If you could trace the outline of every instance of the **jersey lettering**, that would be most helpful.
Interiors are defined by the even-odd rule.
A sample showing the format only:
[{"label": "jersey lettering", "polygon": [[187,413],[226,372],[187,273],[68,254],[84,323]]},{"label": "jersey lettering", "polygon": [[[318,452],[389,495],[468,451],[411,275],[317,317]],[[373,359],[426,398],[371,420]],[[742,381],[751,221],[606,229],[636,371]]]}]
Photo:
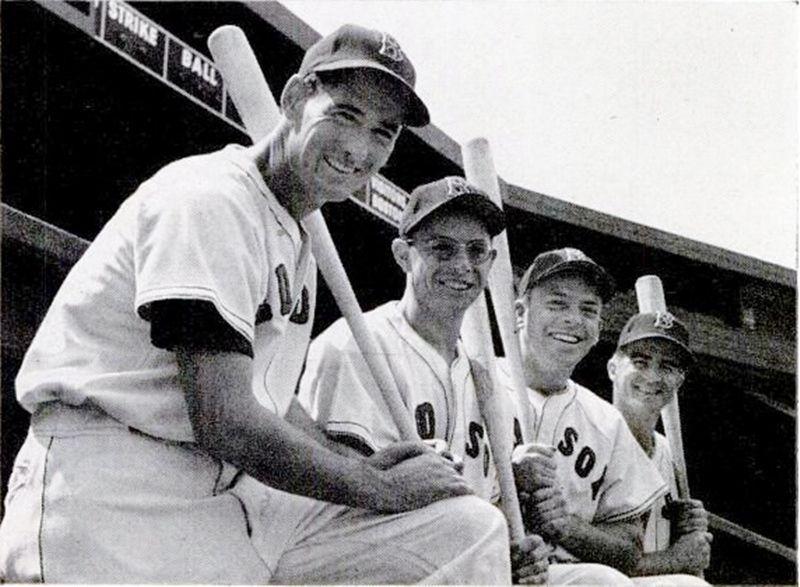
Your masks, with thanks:
[{"label": "jersey lettering", "polygon": [[290,313],[292,309],[292,299],[289,282],[288,274],[284,264],[280,264],[275,271],[278,280],[279,294],[281,305],[280,311],[282,316]]},{"label": "jersey lettering", "polygon": [[482,426],[475,422],[470,422],[468,432],[469,440],[465,448],[466,454],[472,458],[476,458],[480,454],[481,446],[481,441],[484,436],[484,430]]},{"label": "jersey lettering", "polygon": [[570,456],[574,451],[574,446],[579,437],[577,431],[571,427],[567,427],[564,432],[564,439],[558,443],[557,447],[563,456]]},{"label": "jersey lettering", "polygon": [[599,478],[591,484],[592,494],[592,500],[595,501],[597,497],[598,492],[604,481],[606,474],[607,470],[607,466],[604,468],[600,478]]},{"label": "jersey lettering", "polygon": [[304,286],[301,292],[300,299],[289,319],[292,322],[296,324],[304,324],[308,322],[310,310],[308,289]]},{"label": "jersey lettering", "polygon": [[435,430],[435,416],[433,407],[431,403],[426,402],[417,406],[415,413],[418,433],[421,439],[430,439],[434,438]]},{"label": "jersey lettering", "polygon": [[586,478],[595,465],[596,459],[595,452],[589,447],[587,446],[582,448],[578,455],[575,464],[575,472],[582,478]]},{"label": "jersey lettering", "polygon": [[265,300],[258,308],[255,323],[258,324],[271,320],[272,316],[272,310],[270,304]]},{"label": "jersey lettering", "polygon": [[489,451],[485,449],[484,453],[483,466],[483,474],[484,478],[488,478],[489,464],[490,460],[489,455]]}]

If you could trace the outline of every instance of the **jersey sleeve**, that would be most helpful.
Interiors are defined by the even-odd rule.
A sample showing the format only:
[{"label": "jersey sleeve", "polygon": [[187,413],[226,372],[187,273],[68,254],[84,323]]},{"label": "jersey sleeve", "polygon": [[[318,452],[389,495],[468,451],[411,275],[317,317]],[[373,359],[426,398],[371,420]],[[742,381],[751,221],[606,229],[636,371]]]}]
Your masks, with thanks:
[{"label": "jersey sleeve", "polygon": [[209,303],[231,328],[251,344],[254,337],[255,316],[262,296],[266,290],[265,253],[255,227],[256,210],[244,188],[234,185],[221,185],[213,194],[208,187],[192,191],[189,187],[175,188],[173,193],[154,194],[142,201],[137,214],[133,250],[136,281],[135,306],[140,316],[149,320],[153,303],[165,300],[188,300]]},{"label": "jersey sleeve", "polygon": [[648,511],[655,501],[667,492],[667,487],[656,467],[643,450],[633,436],[621,415],[617,424],[612,453],[599,496],[599,502],[593,523],[608,523],[636,518]]},{"label": "jersey sleeve", "polygon": [[327,433],[356,448],[366,447],[373,452],[401,439],[399,432],[390,417],[366,363],[352,340],[352,334],[341,319],[314,340],[310,345],[305,370],[299,386],[298,400],[314,419],[321,424]]}]

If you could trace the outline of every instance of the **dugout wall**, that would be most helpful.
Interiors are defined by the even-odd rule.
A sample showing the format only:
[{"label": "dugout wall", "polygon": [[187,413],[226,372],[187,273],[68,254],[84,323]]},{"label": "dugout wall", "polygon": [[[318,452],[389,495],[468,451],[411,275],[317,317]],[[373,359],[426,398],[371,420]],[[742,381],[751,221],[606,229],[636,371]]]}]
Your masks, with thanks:
[{"label": "dugout wall", "polygon": [[[208,33],[221,24],[236,24],[246,30],[274,91],[278,92],[318,34],[277,3],[129,3],[111,0],[104,2],[9,2],[2,5],[2,267],[2,492],[27,426],[27,415],[13,400],[13,380],[28,343],[63,277],[114,210],[137,185],[169,160],[247,140],[204,47]],[[602,341],[580,367],[575,379],[611,399],[604,366],[626,317],[635,311],[634,281],[641,274],[657,272],[665,282],[668,303],[689,326],[700,360],[680,400],[692,492],[713,512],[716,537],[708,580],[727,583],[795,583],[795,470],[795,272],[783,268],[575,206],[523,188],[502,183],[508,214],[512,260],[518,273],[543,249],[576,245],[610,270],[621,289],[606,311]],[[389,251],[395,220],[406,193],[418,184],[461,171],[458,145],[434,126],[418,131],[405,131],[383,176],[368,193],[324,212],[363,306],[368,308],[399,295],[403,282]],[[316,333],[339,315],[324,285],[319,294]]]}]

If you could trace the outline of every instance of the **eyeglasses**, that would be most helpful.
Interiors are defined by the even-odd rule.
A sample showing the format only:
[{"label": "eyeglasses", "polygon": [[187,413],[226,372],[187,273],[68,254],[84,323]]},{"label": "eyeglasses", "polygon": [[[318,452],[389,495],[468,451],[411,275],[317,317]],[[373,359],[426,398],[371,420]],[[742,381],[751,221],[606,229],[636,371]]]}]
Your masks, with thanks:
[{"label": "eyeglasses", "polygon": [[470,263],[474,265],[481,265],[489,260],[492,255],[493,251],[489,242],[485,240],[472,240],[464,243],[448,237],[432,237],[424,239],[405,239],[410,245],[417,245],[421,249],[439,261],[447,261],[455,257],[462,248],[464,250]]}]

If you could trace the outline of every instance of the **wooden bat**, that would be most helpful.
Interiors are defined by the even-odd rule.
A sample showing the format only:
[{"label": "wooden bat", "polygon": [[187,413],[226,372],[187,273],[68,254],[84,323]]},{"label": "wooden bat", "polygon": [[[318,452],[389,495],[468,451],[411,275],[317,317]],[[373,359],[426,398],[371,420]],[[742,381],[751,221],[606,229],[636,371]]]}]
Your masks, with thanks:
[{"label": "wooden bat", "polygon": [[[489,276],[489,288],[506,359],[511,376],[511,381],[521,410],[520,421],[524,442],[534,433],[535,418],[528,398],[521,351],[516,329],[515,294],[507,231],[503,231],[493,241],[498,254]],[[503,208],[502,198],[490,146],[487,139],[480,137],[471,140],[462,146],[462,156],[465,174],[467,181],[486,192],[498,207]]]},{"label": "wooden bat", "polygon": [[526,537],[511,462],[511,455],[513,448],[513,433],[509,427],[510,417],[504,402],[499,401],[493,390],[498,388],[498,382],[495,358],[485,294],[482,292],[465,314],[461,332],[465,348],[471,360],[472,371],[479,408],[487,429],[487,436],[498,475],[501,495],[501,506],[509,525],[510,536],[513,541],[519,541]]},{"label": "wooden bat", "polygon": [[[479,408],[487,431],[488,440],[498,474],[503,511],[507,519],[512,540],[517,541],[524,539],[525,532],[511,464],[511,455],[513,448],[513,431],[511,427],[511,415],[504,404],[494,392],[498,387],[497,369],[485,294],[483,291],[465,314],[461,333],[465,347],[472,360],[472,371]],[[532,425],[532,419],[525,416],[530,410],[524,379],[520,352],[514,326],[513,296],[513,282],[506,233],[495,238],[498,255],[489,278],[489,287],[492,288],[492,275],[496,275],[492,295],[496,314],[500,326],[507,357],[511,366],[514,385],[522,412],[520,416],[523,433]],[[487,139],[480,138],[469,142],[462,147],[462,154],[466,179],[475,186],[485,191],[502,208],[498,183]]]},{"label": "wooden bat", "polygon": [[[403,439],[418,439],[418,435],[408,410],[402,402],[399,390],[365,321],[359,305],[320,210],[316,210],[302,220],[311,237],[314,255],[323,276],[349,326]],[[212,56],[251,139],[255,143],[271,132],[281,119],[280,108],[274,99],[255,55],[244,33],[239,27],[227,25],[214,30],[207,41]]]},{"label": "wooden bat", "polygon": [[232,25],[224,25],[214,30],[206,41],[216,66],[223,78],[225,89],[230,96],[251,139],[254,143],[270,133],[277,125],[281,117],[280,109],[272,94],[254,53],[242,29]]},{"label": "wooden bat", "polygon": [[[679,497],[686,500],[690,497],[681,426],[677,393],[673,400],[662,409],[661,415],[666,437],[671,450],[675,467],[676,481]],[[635,286],[638,304],[640,313],[665,312],[667,311],[662,281],[655,275],[646,275],[637,279]]]}]

